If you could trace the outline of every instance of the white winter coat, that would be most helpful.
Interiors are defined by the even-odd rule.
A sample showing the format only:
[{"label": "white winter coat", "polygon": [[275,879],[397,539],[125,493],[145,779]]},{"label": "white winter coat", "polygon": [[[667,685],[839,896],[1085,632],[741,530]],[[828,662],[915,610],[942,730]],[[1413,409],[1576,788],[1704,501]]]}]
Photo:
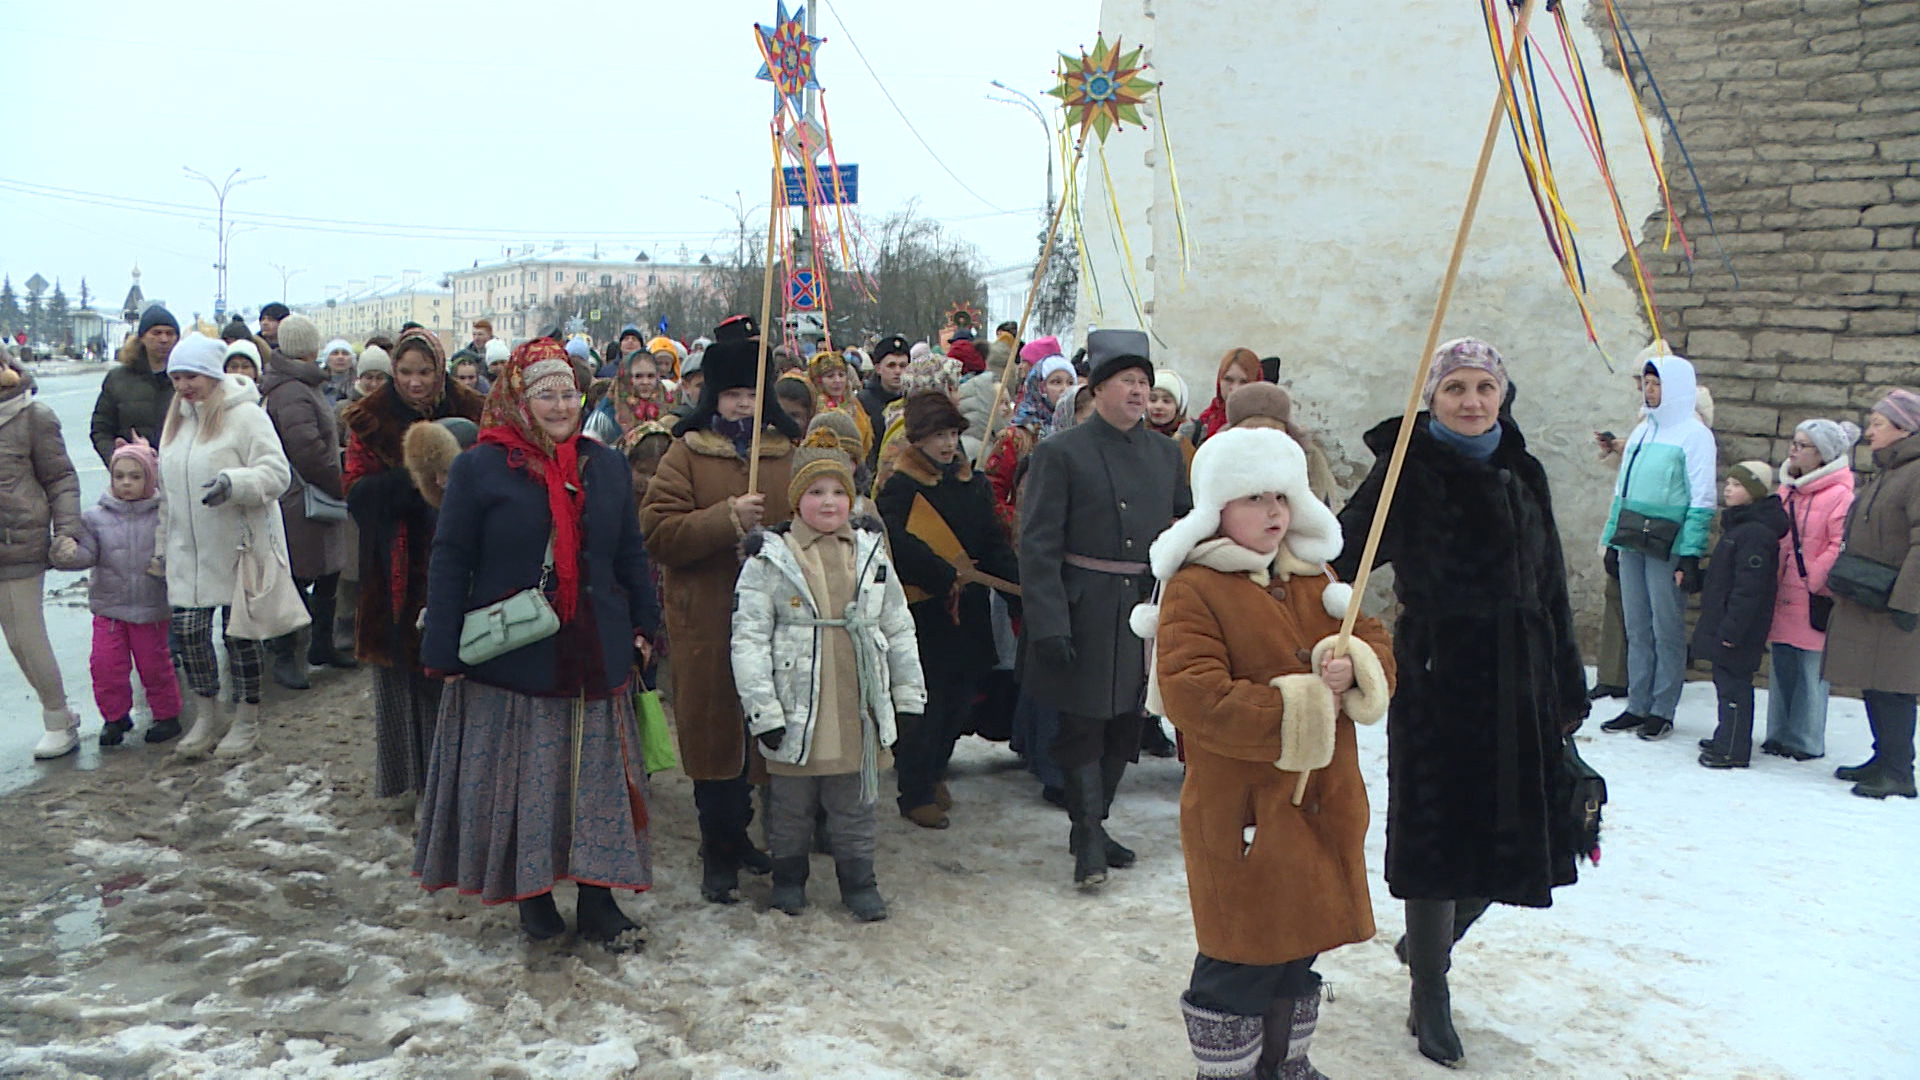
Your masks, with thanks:
[{"label": "white winter coat", "polygon": [[[229,374],[224,378],[224,398],[218,406],[225,414],[219,434],[201,441],[201,412],[208,406],[183,402],[176,396],[170,408],[180,411],[173,439],[159,448],[160,476],[166,515],[166,558],[168,602],[176,608],[208,608],[229,605],[234,601],[236,571],[244,536],[269,537],[285,566],[286,542],[278,497],[288,488],[291,472],[278,435],[264,408],[253,380]],[[230,499],[216,507],[203,506],[204,486],[223,474],[231,483]]]},{"label": "white winter coat", "polygon": [[[798,561],[784,540],[784,526],[757,531],[746,539],[748,556],[737,581],[731,635],[731,657],[734,680],[753,735],[785,727],[786,733],[779,750],[760,749],[767,761],[805,766],[812,746],[821,689],[816,668],[825,630],[808,624],[821,617]],[[855,528],[857,580],[856,616],[874,620],[866,635],[853,634],[855,649],[866,649],[880,680],[875,721],[882,749],[897,741],[896,714],[923,714],[927,698],[912,617],[898,576],[886,554],[884,533],[863,525]]]}]

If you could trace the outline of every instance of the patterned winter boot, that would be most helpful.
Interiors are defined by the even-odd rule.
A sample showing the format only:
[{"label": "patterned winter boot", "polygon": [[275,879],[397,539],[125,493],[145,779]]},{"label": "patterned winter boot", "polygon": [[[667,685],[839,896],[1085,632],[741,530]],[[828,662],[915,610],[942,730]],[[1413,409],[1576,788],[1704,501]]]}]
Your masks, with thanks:
[{"label": "patterned winter boot", "polygon": [[1211,1011],[1193,1004],[1187,995],[1182,994],[1181,1005],[1191,1047],[1198,1066],[1197,1080],[1259,1080],[1262,1074],[1256,1070],[1261,1062],[1266,1018],[1258,1016],[1249,1017]]},{"label": "patterned winter boot", "polygon": [[1283,998],[1276,1001],[1264,1018],[1265,1034],[1258,1075],[1261,1080],[1328,1080],[1308,1059],[1308,1049],[1316,1027],[1320,1001],[1318,979],[1312,992],[1297,998]]}]

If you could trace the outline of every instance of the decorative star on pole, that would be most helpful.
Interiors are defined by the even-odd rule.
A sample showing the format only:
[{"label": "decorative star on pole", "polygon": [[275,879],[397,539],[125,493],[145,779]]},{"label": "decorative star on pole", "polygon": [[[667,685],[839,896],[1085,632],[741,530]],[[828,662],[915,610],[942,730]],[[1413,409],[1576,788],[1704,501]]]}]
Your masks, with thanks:
[{"label": "decorative star on pole", "polygon": [[819,88],[815,70],[815,54],[823,39],[806,35],[804,19],[805,6],[796,8],[790,16],[783,0],[777,0],[776,22],[772,25],[756,25],[758,44],[763,57],[763,65],[756,77],[774,83],[783,104],[797,116],[803,111],[802,95],[805,90]]},{"label": "decorative star on pole", "polygon": [[1083,142],[1090,128],[1102,143],[1113,128],[1129,123],[1146,127],[1138,107],[1159,84],[1141,75],[1147,66],[1140,61],[1142,47],[1122,54],[1119,38],[1110,48],[1101,35],[1091,55],[1083,50],[1078,58],[1061,53],[1059,71],[1060,83],[1046,93],[1061,100],[1066,111],[1069,126],[1077,129],[1077,138]]}]

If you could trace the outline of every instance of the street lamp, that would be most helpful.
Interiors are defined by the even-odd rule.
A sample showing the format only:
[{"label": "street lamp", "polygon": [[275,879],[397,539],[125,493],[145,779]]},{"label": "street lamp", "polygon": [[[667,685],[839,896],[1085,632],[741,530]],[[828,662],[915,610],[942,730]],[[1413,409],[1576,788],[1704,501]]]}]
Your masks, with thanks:
[{"label": "street lamp", "polygon": [[283,282],[282,304],[286,303],[288,299],[288,283],[292,277],[304,272],[304,268],[296,268],[292,269],[276,263],[268,263],[269,267],[279,273]]},{"label": "street lamp", "polygon": [[989,99],[997,102],[1022,106],[1028,110],[1042,126],[1047,146],[1047,210],[1050,215],[1054,204],[1054,153],[1053,130],[1044,112],[1035,100],[1025,92],[1009,87],[999,80],[991,80],[991,86],[1017,97],[1013,98],[995,97],[989,94]]},{"label": "street lamp", "polygon": [[215,195],[217,211],[216,235],[217,239],[217,260],[215,266],[217,274],[217,284],[214,310],[216,324],[224,318],[227,298],[227,253],[230,234],[226,227],[224,217],[224,204],[231,191],[240,186],[264,178],[259,176],[240,178],[241,169],[236,168],[221,182],[217,183],[205,174],[183,165],[183,171],[191,177],[199,179],[208,185]]}]

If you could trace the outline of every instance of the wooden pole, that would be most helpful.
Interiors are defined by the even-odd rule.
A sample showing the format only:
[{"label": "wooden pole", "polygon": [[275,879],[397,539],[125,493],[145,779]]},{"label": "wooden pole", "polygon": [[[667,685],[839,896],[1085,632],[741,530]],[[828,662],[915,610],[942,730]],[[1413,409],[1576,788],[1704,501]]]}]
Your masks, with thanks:
[{"label": "wooden pole", "polygon": [[[1393,501],[1429,373],[1478,208],[1507,106],[1507,90],[1519,62],[1537,0],[1525,0],[1515,24],[1512,44],[1505,61],[1502,86],[1491,115],[1468,196],[1457,231],[1400,426],[1353,585],[1353,595],[1333,655],[1345,657]],[[1311,773],[1310,769],[1300,774],[1292,798],[1293,805],[1301,805]]]},{"label": "wooden pole", "polygon": [[753,411],[753,430],[748,462],[749,472],[748,494],[756,494],[760,457],[759,453],[763,431],[764,397],[766,386],[766,370],[771,354],[769,323],[772,315],[774,268],[779,211],[784,194],[780,171],[780,142],[777,128],[773,128],[773,166],[771,183],[761,315],[759,326],[760,349],[756,359],[755,392]]},{"label": "wooden pole", "polygon": [[[984,469],[988,455],[992,449],[994,426],[1002,401],[1006,398],[1011,373],[1019,359],[1019,348],[1043,281],[1067,203],[1064,196],[1056,207],[1022,314],[1015,333],[1015,347],[1003,366],[988,415],[986,431],[982,433],[981,447],[974,468]],[[1076,146],[1072,167],[1077,164],[1084,144]]]}]

